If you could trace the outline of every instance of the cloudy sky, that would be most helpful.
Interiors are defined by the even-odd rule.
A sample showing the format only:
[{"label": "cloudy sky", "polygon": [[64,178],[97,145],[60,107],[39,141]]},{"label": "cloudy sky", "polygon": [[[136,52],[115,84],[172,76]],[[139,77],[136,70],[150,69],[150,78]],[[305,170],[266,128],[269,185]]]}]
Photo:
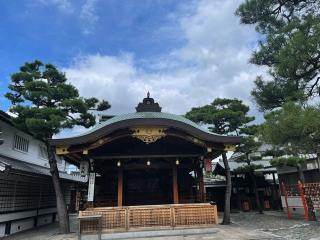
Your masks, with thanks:
[{"label": "cloudy sky", "polygon": [[[38,59],[44,62],[53,63],[65,72],[70,82],[77,86],[83,96],[89,97],[93,96],[108,100],[113,107],[107,113],[112,114],[132,112],[139,101],[145,96],[148,90],[165,111],[182,115],[192,107],[208,104],[218,97],[239,98],[254,107],[250,95],[254,80],[257,75],[263,73],[263,69],[258,68],[248,63],[251,52],[256,48],[259,37],[252,26],[240,25],[239,18],[234,15],[234,11],[243,0],[201,0],[197,1],[185,0],[57,0],[21,0],[19,1],[0,1],[0,28],[0,109],[7,111],[9,104],[2,95],[7,91],[10,74],[16,71],[24,62]],[[258,114],[253,108],[252,114]]]}]

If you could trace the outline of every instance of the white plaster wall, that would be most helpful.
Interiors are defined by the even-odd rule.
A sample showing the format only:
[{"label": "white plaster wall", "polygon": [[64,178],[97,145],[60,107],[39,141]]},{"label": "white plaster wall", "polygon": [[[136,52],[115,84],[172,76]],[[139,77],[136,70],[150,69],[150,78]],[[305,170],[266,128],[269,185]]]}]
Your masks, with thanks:
[{"label": "white plaster wall", "polygon": [[0,224],[0,238],[5,236],[5,224]]},{"label": "white plaster wall", "polygon": [[[44,146],[44,143],[36,139],[32,136],[21,131],[15,128],[7,123],[0,120],[0,129],[2,130],[2,134],[1,138],[5,141],[0,147],[0,155],[6,156],[15,159],[27,162],[46,167],[50,167],[49,166],[48,160],[40,157],[40,145]],[[29,148],[27,153],[21,152],[13,149],[14,134],[17,134],[29,140]],[[58,161],[58,167],[60,171],[65,171],[65,162],[63,159],[60,164]]]},{"label": "white plaster wall", "polygon": [[[297,217],[299,218],[303,218],[305,213],[304,212],[304,208],[293,208],[289,207],[290,211],[291,214],[293,218]],[[283,209],[286,214],[287,214],[287,209],[285,208]]]},{"label": "white plaster wall", "polygon": [[27,219],[26,219],[15,221],[11,223],[11,229],[10,234],[11,234],[22,231],[30,229],[34,227],[34,218],[29,218]]},{"label": "white plaster wall", "polygon": [[37,218],[37,226],[40,226],[48,224],[52,222],[53,216],[51,213],[50,215],[46,215],[40,216]]},{"label": "white plaster wall", "polygon": [[[300,217],[298,218],[304,217],[304,210],[302,202],[300,197],[288,197],[288,203],[289,207],[292,217]],[[287,210],[285,201],[285,197],[283,196],[281,196],[281,199],[284,212],[287,213]]]},{"label": "white plaster wall", "polygon": [[23,211],[11,213],[4,214],[0,214],[0,222],[3,222],[10,221],[18,219],[32,217],[37,215],[36,210],[33,210],[29,211]]},{"label": "white plaster wall", "polygon": [[[290,207],[294,207],[303,208],[303,204],[301,198],[299,196],[295,197],[290,197],[290,195],[287,199],[288,205]],[[282,196],[281,197],[282,206],[285,208],[286,206],[285,198],[286,197]]]},{"label": "white plaster wall", "polygon": [[302,201],[300,197],[288,197],[287,199],[289,207],[303,207],[303,205]]},{"label": "white plaster wall", "polygon": [[40,209],[39,208],[38,215],[42,215],[46,214],[55,213],[57,212],[57,209],[55,208],[48,208],[44,209]]}]

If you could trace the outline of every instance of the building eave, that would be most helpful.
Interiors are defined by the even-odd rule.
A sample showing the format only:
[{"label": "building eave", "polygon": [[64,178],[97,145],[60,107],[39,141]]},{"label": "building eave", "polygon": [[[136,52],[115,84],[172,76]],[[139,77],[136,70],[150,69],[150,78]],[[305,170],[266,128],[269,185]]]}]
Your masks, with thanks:
[{"label": "building eave", "polygon": [[74,137],[58,139],[50,139],[49,141],[52,146],[69,145],[77,145],[95,141],[102,137],[106,136],[111,133],[117,130],[122,129],[143,126],[159,126],[163,127],[172,128],[184,131],[191,135],[200,139],[204,141],[215,143],[231,144],[235,145],[240,143],[241,137],[233,136],[226,136],[215,134],[209,133],[198,128],[177,120],[161,118],[134,118],[115,122],[104,126],[99,128],[94,131],[90,131],[89,133]]}]

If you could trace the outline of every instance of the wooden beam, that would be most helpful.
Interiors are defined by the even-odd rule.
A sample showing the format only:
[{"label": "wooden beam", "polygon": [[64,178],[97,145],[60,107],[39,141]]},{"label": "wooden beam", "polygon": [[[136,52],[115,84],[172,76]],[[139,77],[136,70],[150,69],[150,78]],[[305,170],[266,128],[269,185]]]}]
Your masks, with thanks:
[{"label": "wooden beam", "polygon": [[117,199],[118,207],[121,207],[123,204],[123,168],[121,167],[119,167],[118,172],[118,192],[117,197],[118,195]]},{"label": "wooden beam", "polygon": [[[124,165],[123,166],[123,170],[133,171],[140,170],[145,170],[149,169],[158,170],[164,171],[162,170],[172,171],[172,167],[170,166],[164,167],[160,167],[154,166],[154,164],[152,161],[150,166],[143,165],[145,166],[138,167],[140,166],[134,167],[128,167]],[[103,175],[107,174],[111,174],[118,171],[118,167],[112,167],[106,166],[108,167],[95,165],[96,169],[95,171],[100,174]],[[180,170],[189,171],[189,172],[193,171],[194,167],[190,164],[188,165],[184,165],[180,164],[179,167]]]},{"label": "wooden beam", "polygon": [[174,204],[178,204],[179,203],[178,188],[177,170],[177,167],[174,162],[172,165],[173,180],[172,184],[173,182],[173,202]]},{"label": "wooden beam", "polygon": [[[126,165],[126,163],[123,163],[123,169],[126,170],[136,170],[153,169],[158,169],[156,170],[165,169],[172,169],[170,165],[160,164],[154,163],[156,162],[151,161],[151,165],[149,166],[148,167],[145,163],[143,164],[131,164]],[[193,167],[192,164],[180,164],[179,167],[181,169],[190,169],[190,171]],[[107,166],[108,170],[115,169],[118,167],[111,167]],[[104,167],[103,165],[102,167]]]},{"label": "wooden beam", "polygon": [[99,160],[100,159],[104,160],[105,159],[113,159],[117,160],[118,159],[122,159],[145,158],[186,158],[191,157],[189,158],[203,156],[203,153],[199,153],[197,154],[165,154],[147,155],[124,155],[112,156],[108,155],[102,156],[90,156],[90,158]]}]

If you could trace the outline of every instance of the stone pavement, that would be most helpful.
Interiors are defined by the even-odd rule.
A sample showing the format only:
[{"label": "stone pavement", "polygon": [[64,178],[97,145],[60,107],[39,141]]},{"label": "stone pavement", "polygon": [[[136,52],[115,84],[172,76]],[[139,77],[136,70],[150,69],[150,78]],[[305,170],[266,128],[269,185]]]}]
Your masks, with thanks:
[{"label": "stone pavement", "polygon": [[[307,223],[303,220],[288,220],[285,215],[279,212],[266,212],[265,214],[251,213],[244,213],[232,214],[232,220],[233,224],[227,226],[223,225],[218,225],[213,232],[207,234],[205,233],[194,235],[167,236],[148,238],[139,238],[139,240],[143,240],[151,239],[154,240],[245,240],[266,239],[273,240],[277,239],[302,240],[320,240],[320,222],[309,222]],[[4,240],[76,240],[77,238],[75,233],[64,235],[58,234],[58,224],[53,224],[17,234],[4,238]],[[75,231],[75,219],[73,215],[71,219],[71,230]],[[96,236],[91,236],[82,239],[92,239],[97,239]],[[111,235],[103,235],[103,237],[109,237],[103,239],[110,239]],[[130,238],[133,240],[138,240],[136,239]]]},{"label": "stone pavement", "polygon": [[258,230],[276,235],[280,237],[280,239],[300,240],[310,240],[308,239],[316,240],[320,240],[320,222],[314,222],[312,221],[306,222],[302,219],[296,219],[288,220],[286,215],[282,212],[265,212],[265,214],[252,213],[232,214],[232,222],[244,228],[248,228]]},{"label": "stone pavement", "polygon": [[[251,239],[249,240],[262,239],[273,239],[274,236],[269,233],[265,233],[260,231],[250,231],[242,229],[238,226],[234,225],[228,226],[224,226],[220,225],[213,230],[217,230],[215,232],[209,231],[212,233],[193,234],[189,235],[169,236],[155,237],[151,237],[129,238],[132,240],[145,240],[149,239],[156,240],[217,240],[244,240]],[[77,240],[77,234],[73,233],[65,235],[58,234],[57,229],[57,224],[53,228],[52,224],[51,227],[41,227],[36,230],[32,230],[21,233],[16,234],[4,239],[7,240],[68,240]],[[97,236],[93,235],[87,235],[82,237],[83,240],[93,240],[97,239]],[[102,239],[116,239],[111,236],[113,235],[104,234]],[[119,239],[128,239],[127,237]]]}]

